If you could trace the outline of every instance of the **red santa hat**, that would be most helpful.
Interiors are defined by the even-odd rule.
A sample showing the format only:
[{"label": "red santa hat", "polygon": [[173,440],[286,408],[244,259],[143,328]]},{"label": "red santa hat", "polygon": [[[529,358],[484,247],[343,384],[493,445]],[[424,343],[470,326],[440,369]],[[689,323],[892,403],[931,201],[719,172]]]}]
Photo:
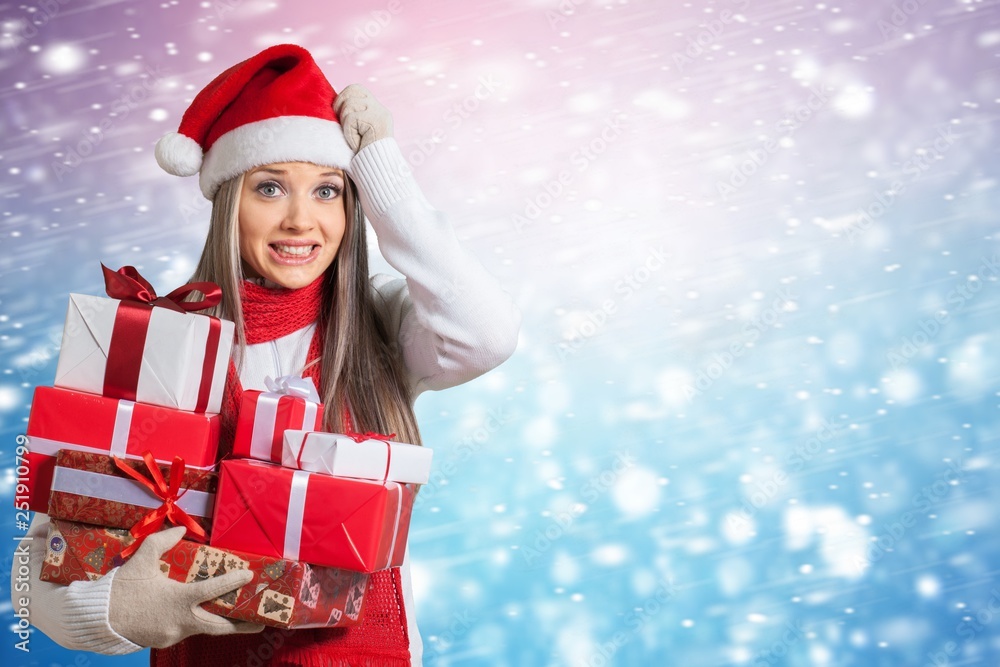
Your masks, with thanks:
[{"label": "red santa hat", "polygon": [[222,72],[198,94],[183,116],[178,131],[166,134],[156,143],[155,154],[158,164],[169,173],[180,176],[190,176],[200,172],[199,185],[205,197],[211,201],[221,183],[255,167],[278,162],[302,161],[346,170],[354,153],[347,144],[333,108],[336,93],[307,50],[297,45],[283,44],[270,47]]}]

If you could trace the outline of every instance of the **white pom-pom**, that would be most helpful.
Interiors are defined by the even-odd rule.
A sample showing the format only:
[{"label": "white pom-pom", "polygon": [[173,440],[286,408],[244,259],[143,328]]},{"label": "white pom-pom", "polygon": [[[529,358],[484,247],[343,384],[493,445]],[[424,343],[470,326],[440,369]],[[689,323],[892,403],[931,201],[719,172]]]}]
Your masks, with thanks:
[{"label": "white pom-pom", "polygon": [[199,172],[202,162],[203,154],[200,145],[188,136],[175,132],[171,132],[161,137],[155,145],[155,156],[158,164],[167,172],[178,176],[190,176]]}]

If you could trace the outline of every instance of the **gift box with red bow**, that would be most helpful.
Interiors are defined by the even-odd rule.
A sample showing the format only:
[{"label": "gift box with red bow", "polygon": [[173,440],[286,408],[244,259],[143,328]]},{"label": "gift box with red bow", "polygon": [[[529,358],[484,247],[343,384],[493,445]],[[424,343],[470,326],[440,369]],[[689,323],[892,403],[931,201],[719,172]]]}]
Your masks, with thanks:
[{"label": "gift box with red bow", "polygon": [[[234,326],[232,322],[192,312],[216,306],[221,301],[221,290],[213,283],[193,283],[180,288],[163,297],[158,297],[148,282],[130,266],[114,272],[103,266],[108,298],[71,294],[65,324],[54,385],[61,387],[175,409],[214,414],[219,413],[233,340]],[[194,291],[202,292],[205,298],[195,302],[183,300]]]},{"label": "gift box with red bow", "polygon": [[335,476],[418,484],[426,484],[429,478],[433,450],[421,446],[391,441],[388,436],[375,433],[353,434],[339,434],[299,430],[288,430],[284,433],[281,463],[284,467],[300,469]]},{"label": "gift box with red bow", "polygon": [[[255,577],[242,587],[201,605],[208,611],[229,618],[286,629],[317,627],[343,627],[357,624],[363,613],[364,596],[368,581],[368,574],[315,566],[304,563],[219,549],[183,540],[161,557],[160,568],[169,578],[185,583],[219,576],[234,569],[249,569]],[[134,537],[127,531],[53,519],[50,524],[45,558],[40,573],[40,580],[62,584],[95,579],[124,562],[123,552],[134,544]]]},{"label": "gift box with red bow", "polygon": [[416,487],[390,481],[384,482],[343,478],[291,469],[260,461],[244,459],[223,461],[220,466],[218,488],[210,542],[212,546],[357,571],[370,572],[402,564]]},{"label": "gift box with red bow", "polygon": [[269,376],[265,381],[268,391],[249,390],[244,391],[234,439],[233,455],[237,457],[250,458],[278,463],[282,462],[282,451],[283,433],[288,429],[316,430],[321,427],[323,419],[323,407],[312,379],[293,376],[285,376],[272,380]]},{"label": "gift box with red bow", "polygon": [[188,528],[186,538],[207,541],[210,528],[217,478],[214,472],[185,468],[184,462],[178,458],[168,467],[156,463],[148,453],[142,462],[71,450],[61,450],[57,455],[47,513],[52,518],[116,528],[130,529],[133,536],[139,539],[159,530],[165,525],[181,525]]},{"label": "gift box with red bow", "polygon": [[29,452],[26,457],[27,468],[18,481],[28,487],[28,504],[31,511],[46,512],[56,455],[59,450],[69,449],[139,460],[147,450],[161,463],[170,463],[175,455],[183,458],[188,467],[210,469],[215,466],[219,442],[220,420],[218,416],[181,411],[52,387],[36,387],[27,428]]}]

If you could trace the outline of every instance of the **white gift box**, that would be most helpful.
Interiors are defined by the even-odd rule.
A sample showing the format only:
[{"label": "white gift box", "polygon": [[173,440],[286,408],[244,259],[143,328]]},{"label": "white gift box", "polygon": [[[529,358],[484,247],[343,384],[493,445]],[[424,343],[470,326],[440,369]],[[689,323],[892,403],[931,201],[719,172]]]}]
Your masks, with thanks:
[{"label": "white gift box", "polygon": [[422,446],[375,439],[370,439],[359,442],[350,436],[332,433],[296,430],[286,430],[284,434],[281,466],[341,477],[420,484],[426,484],[429,478],[433,450]]},{"label": "white gift box", "polygon": [[[122,324],[135,318],[136,311],[124,313],[116,331],[119,310],[129,306],[116,299],[71,293],[54,386],[182,410],[218,414],[220,410],[235,328],[232,322],[199,314],[179,312],[165,307],[148,307],[148,328]],[[105,377],[108,367],[109,353],[126,357],[138,365],[138,377],[133,386],[122,389],[114,379]],[[112,333],[117,337],[112,351]]]}]

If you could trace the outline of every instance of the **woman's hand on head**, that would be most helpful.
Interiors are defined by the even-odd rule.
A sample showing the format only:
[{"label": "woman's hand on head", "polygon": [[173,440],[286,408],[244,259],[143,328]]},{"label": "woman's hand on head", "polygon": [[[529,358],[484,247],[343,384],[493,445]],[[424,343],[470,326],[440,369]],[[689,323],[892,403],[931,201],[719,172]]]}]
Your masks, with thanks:
[{"label": "woman's hand on head", "polygon": [[378,140],[392,136],[393,130],[391,113],[366,88],[359,84],[351,84],[342,89],[334,101],[334,110],[342,127],[345,138],[350,148],[356,153],[368,145]]}]

